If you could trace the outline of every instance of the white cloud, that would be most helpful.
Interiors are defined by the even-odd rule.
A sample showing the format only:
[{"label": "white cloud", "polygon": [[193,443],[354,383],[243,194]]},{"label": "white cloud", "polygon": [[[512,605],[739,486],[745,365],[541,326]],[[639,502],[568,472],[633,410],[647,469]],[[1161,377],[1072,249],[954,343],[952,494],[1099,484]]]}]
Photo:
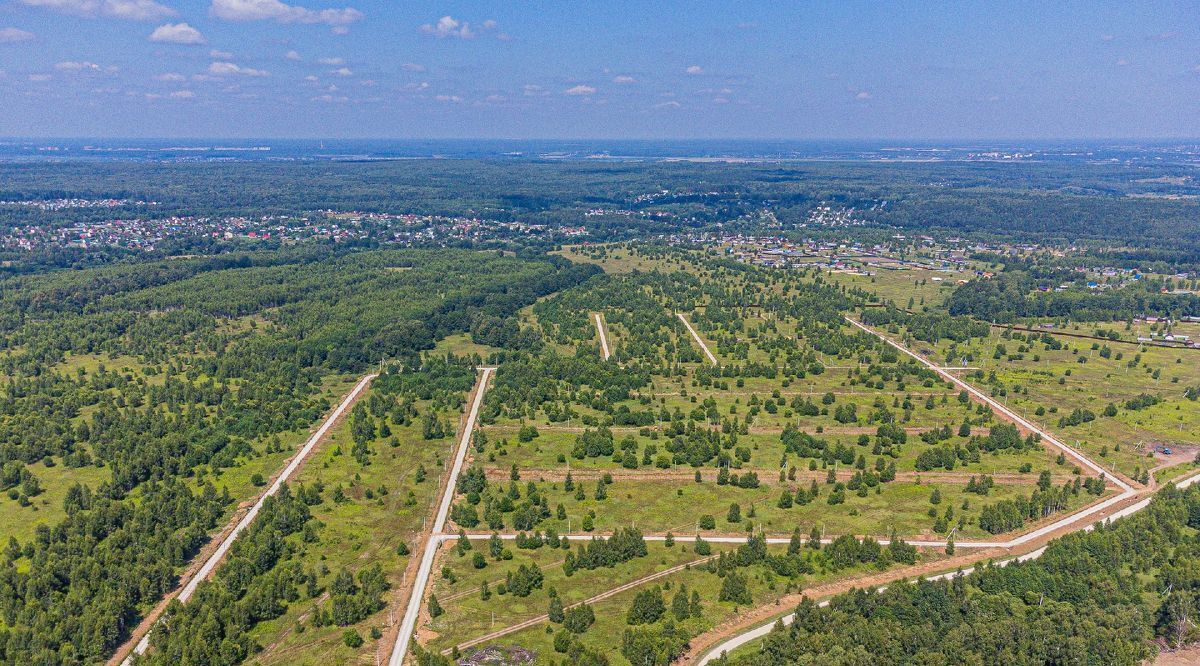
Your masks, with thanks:
[{"label": "white cloud", "polygon": [[353,8],[335,9],[331,8],[314,10],[287,4],[278,0],[212,0],[210,11],[212,15],[222,19],[235,21],[272,20],[280,23],[323,24],[342,27],[363,19],[363,13]]},{"label": "white cloud", "polygon": [[463,101],[462,97],[455,95],[446,95],[438,95],[434,98],[438,101],[443,102],[458,103]]},{"label": "white cloud", "polygon": [[400,66],[404,71],[418,73],[422,73],[426,71],[426,67],[422,65],[414,63],[405,63]]},{"label": "white cloud", "polygon": [[350,99],[345,96],[336,96],[327,94],[311,98],[314,101],[329,103],[337,102],[342,103],[346,102]]},{"label": "white cloud", "polygon": [[312,82],[314,83],[319,81],[318,77],[314,75],[309,75],[304,78],[305,81]]},{"label": "white cloud", "polygon": [[548,94],[540,85],[528,84],[523,87],[523,92],[524,96],[542,96]]},{"label": "white cloud", "polygon": [[872,99],[871,93],[864,91],[860,91],[855,94],[855,99],[861,101],[866,101]]},{"label": "white cloud", "polygon": [[564,94],[574,96],[584,96],[593,94],[596,92],[596,88],[585,85],[577,85],[564,91]]},{"label": "white cloud", "polygon": [[1121,58],[1116,61],[1116,65],[1120,67],[1128,66],[1131,61],[1125,58]]},{"label": "white cloud", "polygon": [[336,35],[345,35],[349,33],[349,28],[344,25],[336,25],[331,28],[331,32]]},{"label": "white cloud", "polygon": [[612,79],[613,83],[620,84],[627,84],[635,82],[634,77],[626,75],[618,75]]},{"label": "white cloud", "polygon": [[13,27],[7,27],[5,28],[0,28],[0,44],[4,44],[21,42],[33,40],[35,36],[33,33]]},{"label": "white cloud", "polygon": [[298,52],[294,50],[289,50],[285,55],[286,59],[294,61],[299,61],[303,59]]},{"label": "white cloud", "polygon": [[23,5],[43,8],[59,12],[92,17],[99,16],[130,20],[153,20],[175,15],[177,12],[173,9],[150,0],[19,0]]},{"label": "white cloud", "polygon": [[722,97],[717,97],[712,100],[714,104],[729,104],[729,99]]},{"label": "white cloud", "polygon": [[206,39],[200,32],[186,23],[168,24],[157,27],[149,37],[150,41],[180,44],[206,44]]},{"label": "white cloud", "polygon": [[30,74],[27,79],[32,82],[42,82],[49,81],[52,77],[47,74]]},{"label": "white cloud", "polygon": [[703,73],[704,71],[702,67],[698,65],[691,65],[685,69],[687,74],[692,75],[698,75]]},{"label": "white cloud", "polygon": [[345,64],[345,59],[338,57],[327,57],[318,59],[318,63],[324,65],[333,66],[337,66]]},{"label": "white cloud", "polygon": [[56,64],[55,68],[61,71],[99,71],[103,68],[95,63],[88,61],[64,61]]},{"label": "white cloud", "polygon": [[178,73],[165,73],[163,74],[157,75],[153,78],[158,81],[169,82],[181,82],[186,80],[186,77]]},{"label": "white cloud", "polygon": [[1115,35],[1111,34],[1104,34],[1102,35],[1101,36],[1101,40],[1106,42],[1110,42],[1114,40],[1115,39]]},{"label": "white cloud", "polygon": [[419,27],[422,33],[433,35],[439,38],[454,37],[469,39],[474,37],[468,24],[461,23],[452,17],[447,15],[439,19],[436,24],[425,24]]},{"label": "white cloud", "polygon": [[354,75],[351,69],[343,67],[338,69],[330,71],[331,74],[342,77],[348,77]]},{"label": "white cloud", "polygon": [[491,94],[486,97],[484,101],[488,103],[500,103],[506,100],[503,95],[495,94]]},{"label": "white cloud", "polygon": [[682,106],[678,101],[670,101],[659,103],[652,106],[652,108],[657,109],[667,108],[678,109]]},{"label": "white cloud", "polygon": [[195,97],[195,93],[189,90],[181,90],[170,93],[169,97],[173,99],[190,99]]},{"label": "white cloud", "polygon": [[214,49],[209,52],[209,57],[220,60],[229,60],[233,58],[233,54],[230,52]]},{"label": "white cloud", "polygon": [[208,73],[215,76],[236,75],[241,75],[255,77],[264,77],[269,75],[269,72],[246,67],[242,67],[234,63],[228,62],[212,62],[208,69]]}]

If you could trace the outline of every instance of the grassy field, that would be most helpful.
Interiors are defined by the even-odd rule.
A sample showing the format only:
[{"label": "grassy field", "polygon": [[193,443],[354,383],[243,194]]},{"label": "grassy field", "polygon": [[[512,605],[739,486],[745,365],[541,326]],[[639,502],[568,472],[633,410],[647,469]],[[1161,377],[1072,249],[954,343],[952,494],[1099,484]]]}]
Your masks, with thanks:
[{"label": "grassy field", "polygon": [[[316,543],[301,545],[297,559],[305,569],[320,571],[320,584],[326,587],[339,570],[354,572],[379,563],[395,590],[399,585],[410,556],[400,556],[396,550],[402,542],[415,549],[415,534],[420,530],[436,495],[439,478],[451,458],[454,437],[431,441],[423,440],[419,425],[393,426],[392,431],[400,446],[393,448],[381,439],[374,442],[370,465],[362,466],[348,453],[352,444],[347,421],[343,420],[296,478],[297,483],[325,485],[324,502],[311,508],[318,525]],[[351,627],[312,626],[313,608],[325,602],[326,596],[291,603],[283,616],[257,625],[252,636],[265,648],[248,662],[255,664],[311,664],[358,663],[360,659],[372,660],[379,641],[373,639],[370,630],[388,625],[388,612],[386,608]],[[354,629],[366,641],[360,648],[350,648],[342,641],[345,630]],[[426,467],[428,477],[419,484],[414,479],[419,465]],[[336,487],[342,487],[347,500],[339,502],[332,499]]]},{"label": "grassy field", "polygon": [[[1002,333],[994,330],[988,338],[957,345],[944,341],[935,347],[935,361],[951,363],[965,358],[969,364],[980,369],[967,375],[971,380],[1005,400],[1009,407],[1051,429],[1061,440],[1078,447],[1130,476],[1160,464],[1154,450],[1163,447],[1195,451],[1200,440],[1200,409],[1183,395],[1185,387],[1200,385],[1200,354],[1192,350],[1113,344],[1105,357],[1105,344],[1059,336],[1062,348],[1053,350],[1039,340],[1031,342],[1001,337]],[[1072,425],[1059,423],[1077,409],[1090,411],[1095,420]],[[1125,404],[1146,394],[1160,400],[1159,404],[1133,409]],[[1104,414],[1110,403],[1117,411],[1110,416]]]},{"label": "grassy field", "polygon": [[[691,618],[679,624],[691,635],[696,635],[729,619],[741,610],[736,603],[718,601],[723,579],[701,567],[694,567],[670,575],[664,580],[657,580],[652,583],[661,586],[668,607],[674,593],[682,586],[699,593],[703,613],[701,618]],[[620,637],[629,626],[626,616],[633,599],[644,586],[626,591],[594,604],[595,622],[580,638],[584,645],[605,654],[613,665],[630,663],[619,653]],[[755,606],[770,605],[787,593],[794,590],[856,577],[872,570],[861,566],[835,571],[827,571],[803,576],[791,585],[759,565],[746,570],[748,586]],[[537,653],[536,663],[547,663],[561,657],[553,649],[553,632],[559,626],[543,623],[501,638],[490,644],[501,646],[521,646]],[[919,562],[933,562],[943,557],[936,553],[922,553]],[[768,552],[778,554],[785,549],[781,546],[770,546]],[[472,650],[465,650],[464,655],[470,655]],[[677,542],[676,549],[685,542]]]}]

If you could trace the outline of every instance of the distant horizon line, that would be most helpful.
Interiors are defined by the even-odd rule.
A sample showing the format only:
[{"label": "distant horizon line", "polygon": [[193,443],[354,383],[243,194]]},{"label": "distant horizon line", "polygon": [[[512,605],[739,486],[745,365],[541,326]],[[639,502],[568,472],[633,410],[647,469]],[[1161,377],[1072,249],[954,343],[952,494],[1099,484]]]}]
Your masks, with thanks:
[{"label": "distant horizon line", "polygon": [[792,137],[608,137],[305,137],[261,136],[91,136],[85,135],[63,136],[34,136],[0,135],[0,142],[19,141],[269,141],[381,141],[404,142],[456,142],[479,141],[518,142],[526,141],[571,142],[627,141],[636,142],[713,142],[717,141],[736,142],[784,142],[795,143],[818,142],[844,142],[848,143],[871,142],[997,142],[1001,143],[1040,142],[1200,142],[1200,136],[1168,136],[1146,137],[1127,136],[1002,138],[1002,137],[813,137],[806,138]]}]

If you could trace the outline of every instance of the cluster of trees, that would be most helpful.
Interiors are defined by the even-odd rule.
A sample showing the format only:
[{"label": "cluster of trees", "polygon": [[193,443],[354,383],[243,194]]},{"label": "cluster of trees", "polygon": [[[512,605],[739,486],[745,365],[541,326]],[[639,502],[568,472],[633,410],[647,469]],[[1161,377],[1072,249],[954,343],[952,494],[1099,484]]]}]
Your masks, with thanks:
[{"label": "cluster of trees", "polygon": [[578,545],[575,551],[568,553],[563,564],[564,572],[570,577],[578,569],[589,570],[604,567],[611,567],[637,557],[645,557],[648,551],[644,538],[640,531],[632,527],[618,528],[610,538],[594,537],[591,542]]},{"label": "cluster of trees", "polygon": [[[1067,508],[1072,497],[1079,495],[1081,484],[1077,478],[1075,482],[1067,482],[1057,490],[1050,487],[1050,476],[1044,472],[1039,482],[1039,488],[1031,493],[1029,497],[1019,496],[1013,499],[1006,499],[983,506],[980,512],[979,521],[980,528],[992,534],[997,534],[1013,531],[1022,527],[1026,521],[1040,519]],[[1089,493],[1093,487],[1089,479]],[[1102,493],[1104,483],[1100,483],[1100,490]]]},{"label": "cluster of trees", "polygon": [[1200,295],[1162,293],[1161,285],[1145,279],[1124,287],[1095,292],[1083,289],[1035,291],[1039,285],[1057,285],[1062,275],[1043,275],[1026,270],[1007,270],[989,279],[974,279],[958,287],[945,302],[951,315],[969,315],[988,321],[1007,323],[1019,318],[1069,318],[1076,321],[1103,321],[1126,320],[1148,314],[1175,318],[1200,315]]},{"label": "cluster of trees", "polygon": [[911,313],[891,306],[864,309],[861,314],[862,321],[866,324],[886,328],[889,332],[898,333],[902,327],[916,339],[932,343],[945,339],[957,342],[966,342],[973,338],[983,338],[989,336],[990,328],[987,322],[960,316],[952,316],[942,312]]}]

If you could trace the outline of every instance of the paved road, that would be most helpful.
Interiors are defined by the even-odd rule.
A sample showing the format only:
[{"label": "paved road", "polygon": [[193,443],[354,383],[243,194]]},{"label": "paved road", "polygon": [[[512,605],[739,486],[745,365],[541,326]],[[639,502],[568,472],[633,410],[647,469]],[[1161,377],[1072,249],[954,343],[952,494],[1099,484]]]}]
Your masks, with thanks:
[{"label": "paved road", "polygon": [[599,313],[593,313],[593,316],[600,340],[603,360],[608,360],[611,355],[610,349],[603,321]]},{"label": "paved road", "polygon": [[495,371],[495,367],[483,367],[482,371],[461,437],[458,449],[442,499],[414,581],[408,605],[389,662],[390,666],[402,666],[412,639],[437,550],[441,543],[452,536],[442,533],[455,492],[456,482],[463,466],[479,411],[489,378]]},{"label": "paved road", "polygon": [[[310,437],[266,491],[228,534],[199,569],[187,583],[177,597],[181,603],[186,603],[194,593],[200,583],[211,575],[215,568],[223,559],[231,545],[237,538],[252,522],[258,514],[267,498],[277,493],[282,486],[303,463],[342,415],[377,375],[370,374],[363,377],[337,407]],[[149,631],[138,642],[133,651],[138,654],[142,654],[149,648]],[[122,663],[126,666],[131,663],[131,657],[127,657]]]},{"label": "paved road", "polygon": [[677,313],[677,317],[681,320],[697,344],[709,360],[712,365],[718,365],[718,361],[702,340],[696,331],[682,313]]}]

